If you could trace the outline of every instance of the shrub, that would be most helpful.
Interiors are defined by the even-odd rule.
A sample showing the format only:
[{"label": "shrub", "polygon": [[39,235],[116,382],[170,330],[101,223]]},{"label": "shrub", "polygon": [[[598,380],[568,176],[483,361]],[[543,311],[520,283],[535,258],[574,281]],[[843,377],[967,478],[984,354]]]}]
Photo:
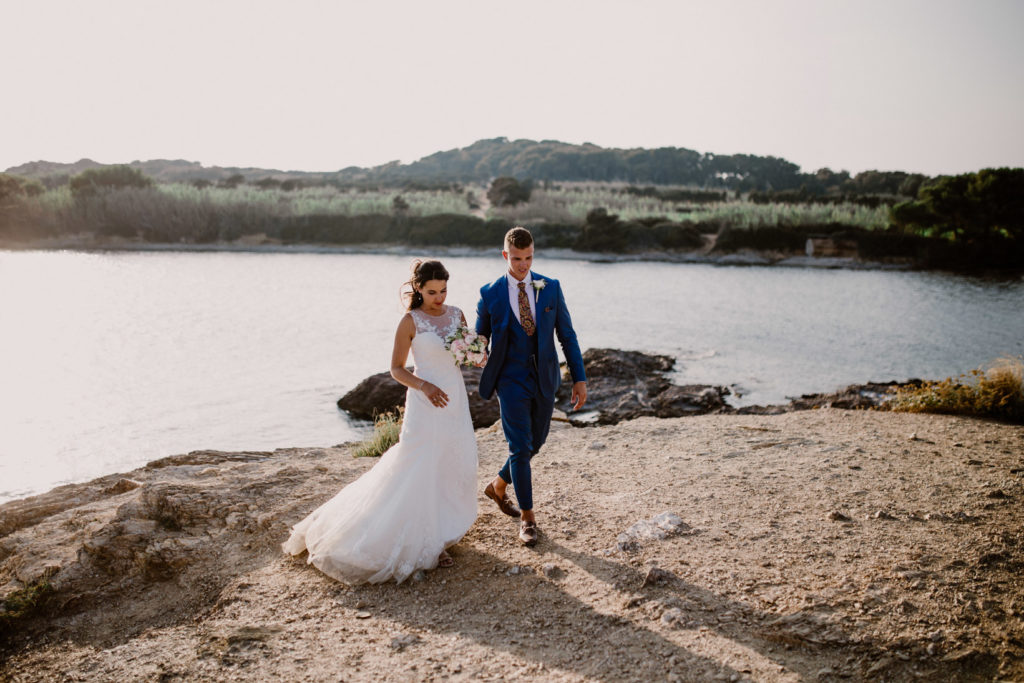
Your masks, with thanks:
[{"label": "shrub", "polygon": [[95,196],[107,191],[130,188],[145,189],[153,186],[153,181],[139,170],[126,165],[115,165],[89,169],[71,178],[69,182],[72,195],[75,199],[83,199]]},{"label": "shrub", "polygon": [[582,227],[573,248],[580,251],[607,252],[623,253],[630,247],[630,237],[629,232],[615,214],[609,214],[605,208],[599,207],[590,210],[587,214],[585,223]]},{"label": "shrub", "polygon": [[51,584],[44,579],[27,585],[22,588],[8,594],[0,603],[0,637],[5,637],[14,630],[19,620],[31,617],[43,609],[47,599],[53,590]]},{"label": "shrub", "polygon": [[655,243],[664,249],[685,250],[691,250],[700,248],[704,245],[704,240],[700,231],[696,226],[689,222],[683,223],[662,222],[652,226],[651,229]]},{"label": "shrub", "polygon": [[579,238],[581,227],[575,223],[551,222],[543,222],[530,227],[537,249],[559,248],[570,249],[574,246]]},{"label": "shrub", "polygon": [[994,418],[1024,424],[1024,358],[1001,358],[987,370],[977,369],[968,374],[939,381],[925,382],[921,386],[901,388],[892,400],[885,404],[888,409],[903,412],[923,412],[967,415]]},{"label": "shrub", "polygon": [[741,249],[764,250],[792,252],[803,251],[806,245],[807,233],[796,228],[769,226],[749,229],[727,227],[723,228],[719,233],[714,246],[714,251],[725,252],[737,251]]},{"label": "shrub", "polygon": [[1003,238],[1024,239],[1024,168],[998,168],[940,178],[919,188],[917,199],[894,206],[890,218],[901,229],[922,234],[948,237],[954,241],[973,242],[985,242]]},{"label": "shrub", "polygon": [[394,197],[392,201],[392,210],[395,215],[404,215],[409,211],[410,207],[409,203],[399,194]]},{"label": "shrub", "polygon": [[727,191],[721,190],[708,190],[689,188],[660,188],[653,186],[638,187],[631,185],[622,189],[623,193],[639,197],[655,198],[664,201],[673,202],[710,203],[727,201]]},{"label": "shrub", "polygon": [[354,457],[379,457],[398,441],[401,431],[404,409],[400,408],[397,413],[387,412],[377,416],[375,420],[373,435],[358,446],[354,453]]},{"label": "shrub", "polygon": [[532,190],[532,183],[527,181],[520,183],[515,177],[504,176],[495,179],[487,193],[488,198],[494,206],[500,207],[505,206],[510,206],[529,201]]},{"label": "shrub", "polygon": [[23,197],[35,197],[41,194],[46,190],[40,182],[12,174],[0,173],[0,209],[11,202]]},{"label": "shrub", "polygon": [[[126,237],[140,237],[149,242],[210,242],[219,239],[230,239],[239,235],[229,235],[226,226],[236,222],[250,223],[245,217],[233,215],[246,212],[258,219],[258,213],[245,206],[217,207],[206,201],[190,201],[156,189],[129,188],[114,189],[100,194],[81,197],[70,207],[63,219],[65,232],[92,232],[99,235],[110,235]],[[255,228],[250,232],[261,232]]]},{"label": "shrub", "polygon": [[500,245],[508,224],[503,221],[485,221],[475,216],[455,214],[437,214],[433,215],[414,217],[408,219],[409,228],[407,237],[408,243],[416,245],[432,245],[493,246]]},{"label": "shrub", "polygon": [[405,237],[404,231],[391,216],[380,214],[372,214],[357,216],[322,214],[293,216],[283,219],[280,227],[276,232],[284,242],[340,244],[376,243],[400,241]]},{"label": "shrub", "polygon": [[858,253],[862,258],[873,259],[896,258],[911,258],[923,261],[938,240],[907,233],[891,228],[886,230],[868,231],[862,230],[845,232],[836,236],[856,240],[858,244]]}]

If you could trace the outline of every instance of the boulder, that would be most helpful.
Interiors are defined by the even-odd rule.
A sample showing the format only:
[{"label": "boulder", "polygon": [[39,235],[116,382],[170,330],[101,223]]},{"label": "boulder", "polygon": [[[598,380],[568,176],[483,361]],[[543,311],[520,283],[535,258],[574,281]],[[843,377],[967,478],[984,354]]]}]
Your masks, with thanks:
[{"label": "boulder", "polygon": [[[396,411],[400,407],[404,406],[407,388],[396,381],[388,372],[374,374],[364,380],[338,400],[337,405],[354,418],[372,420],[379,414]],[[478,389],[481,369],[473,367],[465,367],[462,371],[469,401],[469,406],[474,428],[478,429],[490,426],[500,419],[499,405],[497,399],[485,400],[480,397]]]},{"label": "boulder", "polygon": [[912,379],[904,382],[891,381],[887,382],[871,382],[864,384],[855,384],[831,393],[805,394],[793,399],[787,404],[763,406],[759,405],[745,406],[735,410],[740,414],[752,414],[767,415],[823,408],[830,408],[854,410],[878,408],[893,398],[899,389],[907,387],[916,387],[922,385],[922,380]]},{"label": "boulder", "polygon": [[[588,400],[583,413],[592,417],[589,423],[609,424],[644,416],[668,418],[719,412],[730,410],[723,398],[731,393],[727,387],[704,385],[675,385],[663,375],[674,368],[675,360],[668,356],[612,349],[589,349],[582,355],[588,380]],[[580,424],[589,422],[580,416],[570,412],[572,379],[566,371],[556,399],[556,406],[568,414],[570,421]]]}]

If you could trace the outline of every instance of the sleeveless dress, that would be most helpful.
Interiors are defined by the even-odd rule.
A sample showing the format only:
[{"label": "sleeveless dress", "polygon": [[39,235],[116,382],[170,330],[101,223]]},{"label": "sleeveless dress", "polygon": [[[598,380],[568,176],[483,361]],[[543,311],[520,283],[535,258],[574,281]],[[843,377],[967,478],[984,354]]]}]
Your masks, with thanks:
[{"label": "sleeveless dress", "polygon": [[399,441],[382,456],[377,464],[297,524],[283,547],[284,552],[296,555],[308,550],[308,562],[329,576],[347,584],[378,583],[393,579],[400,583],[418,569],[434,569],[441,551],[460,540],[477,517],[477,448],[463,377],[450,352],[445,348],[444,339],[461,325],[461,310],[447,305],[441,316],[431,316],[417,309],[411,311],[416,331],[411,346],[417,376],[441,388],[450,398],[446,407],[434,407],[421,391],[408,389]]}]

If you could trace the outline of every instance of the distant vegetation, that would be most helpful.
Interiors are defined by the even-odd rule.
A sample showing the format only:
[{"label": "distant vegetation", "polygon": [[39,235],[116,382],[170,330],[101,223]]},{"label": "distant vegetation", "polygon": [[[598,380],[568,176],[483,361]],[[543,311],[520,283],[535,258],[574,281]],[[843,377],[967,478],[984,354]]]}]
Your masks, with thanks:
[{"label": "distant vegetation", "polygon": [[218,243],[250,236],[281,243],[459,245],[494,246],[511,224],[530,226],[540,246],[611,253],[710,250],[725,252],[749,249],[787,254],[802,253],[809,237],[829,237],[853,246],[860,257],[874,259],[896,258],[936,267],[1024,268],[1024,169],[988,169],[958,176],[933,178],[913,173],[870,171],[855,175],[823,169],[807,175],[783,159],[745,155],[719,156],[682,149],[618,150],[554,142],[510,141],[501,138],[430,156],[412,164],[316,173],[204,168],[191,162],[153,161],[106,167],[86,160],[72,166],[37,162],[17,168],[28,175],[0,174],[0,243],[67,237],[171,243]]},{"label": "distant vegetation", "polygon": [[[249,179],[269,185],[291,183],[292,188],[326,185],[348,188],[409,187],[413,189],[437,189],[438,184],[488,184],[495,178],[506,177],[537,182],[610,182],[639,186],[676,186],[684,191],[776,192],[802,189],[811,195],[866,194],[916,195],[915,181],[919,184],[926,176],[901,172],[868,171],[852,177],[846,172],[821,169],[813,173],[802,173],[797,165],[779,157],[701,153],[686,148],[630,149],[603,148],[592,144],[575,145],[551,140],[540,141],[495,138],[475,142],[467,147],[439,152],[409,164],[394,162],[371,168],[350,167],[330,172],[306,172],[243,168],[204,167],[199,163],[180,160],[135,161],[128,165],[159,183],[189,182],[222,183],[232,177],[236,186]],[[41,180],[48,188],[67,183],[70,177],[103,165],[85,158],[73,164],[33,162],[9,169],[7,173]],[[671,201],[696,201],[694,197],[662,197]]]}]

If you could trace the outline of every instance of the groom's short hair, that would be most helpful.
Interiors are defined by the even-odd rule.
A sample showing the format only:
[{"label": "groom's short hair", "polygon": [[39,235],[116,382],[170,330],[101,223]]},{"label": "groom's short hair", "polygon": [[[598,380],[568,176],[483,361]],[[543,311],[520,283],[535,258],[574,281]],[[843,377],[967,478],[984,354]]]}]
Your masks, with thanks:
[{"label": "groom's short hair", "polygon": [[532,245],[534,241],[532,235],[528,229],[517,225],[507,232],[504,239],[504,249],[507,253],[510,247],[514,247],[518,249],[524,249]]}]

